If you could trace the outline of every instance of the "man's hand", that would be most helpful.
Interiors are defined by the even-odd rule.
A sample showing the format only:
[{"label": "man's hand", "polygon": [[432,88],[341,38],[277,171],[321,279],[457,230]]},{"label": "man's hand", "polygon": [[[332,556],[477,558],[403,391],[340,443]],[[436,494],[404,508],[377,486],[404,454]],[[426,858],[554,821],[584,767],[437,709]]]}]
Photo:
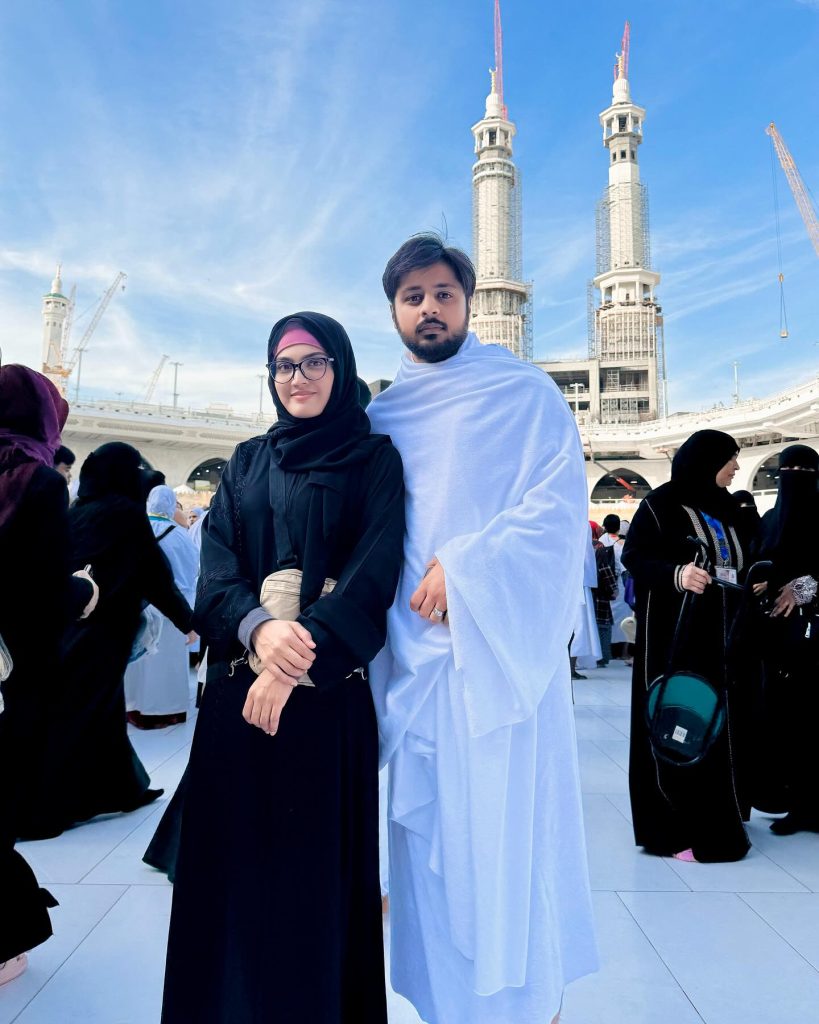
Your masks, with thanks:
[{"label": "man's hand", "polygon": [[199,638],[198,634],[193,630],[192,630],[187,633],[186,638],[186,645],[189,646],[193,645]]},{"label": "man's hand", "polygon": [[435,557],[428,563],[426,573],[410,600],[411,609],[425,619],[435,622],[443,622],[447,608],[446,582],[443,568]]},{"label": "man's hand", "polygon": [[771,617],[777,617],[781,616],[788,617],[797,606],[797,601],[790,583],[781,588],[778,595],[771,612]]},{"label": "man's hand", "polygon": [[692,563],[690,563],[684,567],[680,582],[683,589],[700,595],[704,593],[706,586],[711,583],[711,577],[709,573],[703,569],[696,566]]},{"label": "man's hand", "polygon": [[295,621],[279,620],[267,620],[259,625],[252,633],[251,640],[255,652],[268,672],[281,683],[295,683],[304,673],[309,671],[316,656],[314,652],[315,644],[308,630]]},{"label": "man's hand", "polygon": [[275,735],[279,727],[280,715],[296,684],[295,680],[290,683],[279,682],[269,670],[263,669],[249,689],[242,714],[247,723],[261,729],[268,735]]}]

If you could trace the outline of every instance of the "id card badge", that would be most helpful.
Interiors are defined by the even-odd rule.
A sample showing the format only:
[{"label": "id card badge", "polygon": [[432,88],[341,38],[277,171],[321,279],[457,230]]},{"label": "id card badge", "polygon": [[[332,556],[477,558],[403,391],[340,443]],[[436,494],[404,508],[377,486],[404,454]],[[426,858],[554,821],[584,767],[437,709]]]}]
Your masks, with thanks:
[{"label": "id card badge", "polygon": [[716,567],[715,574],[717,579],[721,580],[721,581],[736,585],[738,581],[737,570],[729,567]]}]

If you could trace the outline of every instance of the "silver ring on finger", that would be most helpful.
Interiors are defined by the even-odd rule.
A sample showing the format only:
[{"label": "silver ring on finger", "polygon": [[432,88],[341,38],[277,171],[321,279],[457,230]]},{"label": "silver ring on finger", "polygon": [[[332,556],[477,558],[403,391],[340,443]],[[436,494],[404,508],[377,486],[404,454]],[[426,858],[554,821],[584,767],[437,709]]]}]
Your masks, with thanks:
[{"label": "silver ring on finger", "polygon": [[433,609],[430,617],[440,621],[445,616],[445,611],[440,609],[436,605]]}]

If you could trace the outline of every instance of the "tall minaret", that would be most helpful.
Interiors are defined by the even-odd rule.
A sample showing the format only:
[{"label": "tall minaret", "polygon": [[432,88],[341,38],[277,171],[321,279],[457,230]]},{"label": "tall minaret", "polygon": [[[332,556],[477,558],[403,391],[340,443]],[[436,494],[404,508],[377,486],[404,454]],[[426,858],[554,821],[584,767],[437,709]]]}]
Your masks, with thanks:
[{"label": "tall minaret", "polygon": [[62,294],[61,265],[58,265],[56,275],[52,282],[50,292],[43,297],[42,315],[43,319],[43,360],[42,373],[46,376],[63,392],[65,385],[66,372],[63,367],[63,334],[65,321],[69,310],[69,299]]},{"label": "tall minaret", "polygon": [[521,190],[520,173],[512,160],[512,142],[516,129],[509,119],[503,96],[502,43],[499,0],[495,0],[495,69],[490,71],[491,83],[484,118],[472,127],[477,158],[473,166],[473,253],[478,283],[472,305],[471,326],[483,344],[501,344],[523,359],[532,359],[531,320],[531,288],[522,281],[521,230]]},{"label": "tall minaret", "polygon": [[651,269],[647,190],[640,181],[638,149],[642,142],[645,110],[632,102],[628,77],[630,27],[628,21],[615,65],[612,104],[598,116],[603,130],[603,143],[609,154],[609,181],[597,209],[597,274],[593,283],[599,291],[599,301],[594,313],[590,354],[600,360],[601,422],[625,423],[657,418],[664,410],[663,320],[654,295],[661,276]]}]

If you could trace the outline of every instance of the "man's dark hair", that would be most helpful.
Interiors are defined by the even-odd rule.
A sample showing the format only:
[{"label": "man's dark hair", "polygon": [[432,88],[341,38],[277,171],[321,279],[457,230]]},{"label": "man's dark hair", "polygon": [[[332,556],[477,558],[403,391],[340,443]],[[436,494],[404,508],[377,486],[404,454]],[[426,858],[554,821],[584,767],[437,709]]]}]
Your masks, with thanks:
[{"label": "man's dark hair", "polygon": [[60,464],[64,464],[70,466],[74,464],[76,460],[76,456],[68,447],[60,445],[55,451],[53,461],[53,465],[56,466]]},{"label": "man's dark hair", "polygon": [[606,516],[603,521],[603,527],[606,532],[612,534],[616,533],[620,530],[621,520],[619,516],[613,513]]},{"label": "man's dark hair", "polygon": [[395,295],[400,285],[401,279],[411,271],[428,267],[438,262],[443,262],[450,267],[464,291],[468,303],[474,294],[476,282],[476,273],[470,258],[460,249],[447,245],[441,236],[433,232],[415,234],[404,243],[388,261],[382,279],[383,288],[390,304],[394,304]]}]

